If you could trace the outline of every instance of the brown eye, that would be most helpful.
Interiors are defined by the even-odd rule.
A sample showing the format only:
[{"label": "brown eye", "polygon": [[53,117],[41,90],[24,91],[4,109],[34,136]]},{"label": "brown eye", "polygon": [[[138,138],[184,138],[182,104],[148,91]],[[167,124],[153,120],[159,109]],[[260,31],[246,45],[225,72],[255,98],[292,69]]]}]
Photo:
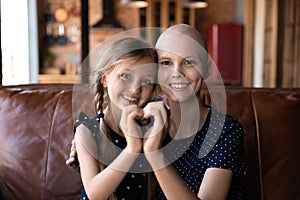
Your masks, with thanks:
[{"label": "brown eye", "polygon": [[195,62],[191,60],[185,60],[184,63],[186,65],[195,65]]},{"label": "brown eye", "polygon": [[169,61],[163,61],[159,63],[161,66],[167,66],[171,65],[171,62]]}]

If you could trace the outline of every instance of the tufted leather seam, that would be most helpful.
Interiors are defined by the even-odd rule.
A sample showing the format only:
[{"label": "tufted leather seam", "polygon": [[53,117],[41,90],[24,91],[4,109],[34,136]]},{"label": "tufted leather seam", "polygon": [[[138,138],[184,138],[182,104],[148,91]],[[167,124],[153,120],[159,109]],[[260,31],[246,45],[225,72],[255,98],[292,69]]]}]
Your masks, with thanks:
[{"label": "tufted leather seam", "polygon": [[259,175],[260,187],[261,199],[264,199],[263,185],[262,170],[262,164],[260,142],[260,134],[258,124],[258,116],[253,98],[254,91],[251,91],[251,93],[250,98],[253,110],[255,121],[256,134],[257,144],[258,153],[259,169]]},{"label": "tufted leather seam", "polygon": [[[59,96],[56,101],[54,107],[53,114],[50,116],[52,116],[51,121],[49,135],[49,137],[47,145],[46,159],[45,168],[44,186],[43,191],[43,199],[46,199],[45,193],[46,194],[45,190],[46,190],[47,177],[48,169],[49,153],[52,139],[53,127],[53,119],[54,121],[56,111],[58,106],[57,106],[60,99],[60,96]],[[61,92],[57,93],[54,97],[56,97]]]}]

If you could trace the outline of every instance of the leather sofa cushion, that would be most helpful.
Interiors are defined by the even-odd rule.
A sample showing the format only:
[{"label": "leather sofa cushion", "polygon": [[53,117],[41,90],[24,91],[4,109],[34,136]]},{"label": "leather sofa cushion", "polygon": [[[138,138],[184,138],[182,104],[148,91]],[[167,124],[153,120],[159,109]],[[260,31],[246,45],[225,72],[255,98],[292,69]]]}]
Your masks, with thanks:
[{"label": "leather sofa cushion", "polygon": [[76,172],[68,168],[64,163],[67,158],[70,147],[70,142],[73,137],[73,128],[72,107],[70,105],[72,94],[72,90],[50,90],[38,89],[34,90],[18,89],[10,88],[12,89],[0,90],[0,152],[1,150],[0,159],[0,182],[1,194],[4,199],[57,199],[60,195],[64,199],[79,199],[81,184],[80,175]]},{"label": "leather sofa cushion", "polygon": [[300,175],[299,171],[300,159],[300,152],[299,148],[300,136],[299,132],[300,128],[300,90],[278,89],[276,93],[269,90],[261,90],[254,92],[252,97],[256,119],[259,150],[259,159],[261,164],[260,173],[261,173],[260,177],[262,182],[263,194],[264,199],[300,199]]}]

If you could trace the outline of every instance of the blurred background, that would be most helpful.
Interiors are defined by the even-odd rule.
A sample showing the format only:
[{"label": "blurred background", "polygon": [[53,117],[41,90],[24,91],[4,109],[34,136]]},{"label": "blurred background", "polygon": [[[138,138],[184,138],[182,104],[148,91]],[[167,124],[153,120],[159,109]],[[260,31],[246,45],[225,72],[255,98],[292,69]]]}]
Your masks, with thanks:
[{"label": "blurred background", "polygon": [[[208,0],[204,1],[184,0],[148,0],[144,1],[120,0],[1,0],[1,84],[6,85],[37,83],[73,83],[78,77],[78,71],[84,59],[93,48],[104,40],[115,34],[127,30],[144,27],[157,27],[166,28],[173,24],[184,23],[192,25],[202,33],[207,41],[210,55],[216,64],[226,85],[248,87],[300,87],[300,36],[299,32],[300,16],[300,2],[296,0]],[[210,79],[214,80],[214,70]],[[79,77],[83,82],[85,77]]]}]

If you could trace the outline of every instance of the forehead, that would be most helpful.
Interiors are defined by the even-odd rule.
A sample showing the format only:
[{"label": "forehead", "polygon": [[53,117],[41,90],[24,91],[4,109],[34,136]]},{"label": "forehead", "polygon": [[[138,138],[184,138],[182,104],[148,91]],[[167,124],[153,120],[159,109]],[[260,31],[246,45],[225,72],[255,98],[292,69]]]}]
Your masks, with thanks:
[{"label": "forehead", "polygon": [[162,50],[158,49],[157,52],[159,59],[159,60],[166,59],[172,59],[170,60],[177,59],[175,60],[180,59],[180,60],[183,59],[193,58],[197,59],[197,57],[191,55],[183,57],[183,55],[178,55],[173,52],[168,51],[166,50]]},{"label": "forehead", "polygon": [[198,57],[202,55],[205,55],[206,53],[205,49],[196,41],[192,38],[185,34],[175,31],[167,31],[162,34],[157,41],[156,45],[156,49],[160,52],[159,55],[160,56],[162,52],[168,52],[184,58],[189,57]]},{"label": "forehead", "polygon": [[116,71],[120,71],[124,70],[128,71],[150,73],[156,73],[157,69],[157,64],[153,62],[153,59],[149,56],[145,56],[147,57],[139,58],[140,59],[135,58],[131,58],[125,59],[115,65],[114,70]]}]

